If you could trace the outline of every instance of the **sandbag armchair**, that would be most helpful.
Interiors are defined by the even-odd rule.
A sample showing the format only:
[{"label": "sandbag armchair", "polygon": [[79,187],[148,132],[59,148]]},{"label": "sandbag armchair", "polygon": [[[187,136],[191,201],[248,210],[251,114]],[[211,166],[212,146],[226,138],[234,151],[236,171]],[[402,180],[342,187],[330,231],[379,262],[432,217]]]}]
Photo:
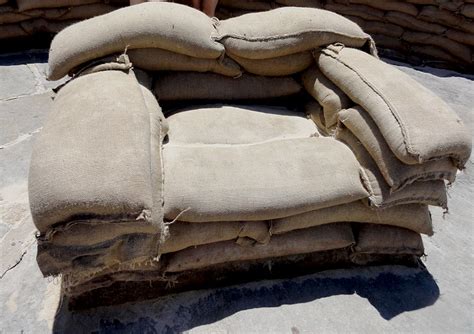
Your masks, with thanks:
[{"label": "sandbag armchair", "polygon": [[60,32],[52,42],[49,59],[50,79],[58,79],[70,73],[72,78],[57,93],[51,112],[35,146],[30,168],[29,191],[32,215],[38,231],[38,264],[44,275],[61,275],[64,293],[77,308],[161,295],[171,292],[270,277],[290,276],[327,268],[384,263],[416,264],[424,252],[420,234],[433,234],[428,204],[447,208],[445,183],[454,181],[457,169],[462,169],[471,152],[470,137],[459,118],[443,101],[395,68],[378,59],[372,39],[355,24],[334,13],[316,9],[286,8],[251,14],[218,22],[191,8],[171,3],[144,3],[78,23]]}]

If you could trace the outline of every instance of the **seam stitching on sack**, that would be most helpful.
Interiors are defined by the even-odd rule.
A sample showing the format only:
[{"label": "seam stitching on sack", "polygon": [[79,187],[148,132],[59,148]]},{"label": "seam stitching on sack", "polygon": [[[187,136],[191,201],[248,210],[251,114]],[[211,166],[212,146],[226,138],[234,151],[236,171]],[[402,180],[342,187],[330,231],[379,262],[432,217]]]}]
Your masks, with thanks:
[{"label": "seam stitching on sack", "polygon": [[[359,73],[349,65],[344,62],[340,58],[333,55],[329,54],[323,50],[322,52],[338,61],[357,74],[366,85],[374,91],[382,100],[387,106],[396,120],[400,127],[402,131],[402,135],[404,138],[404,141],[407,146],[407,152],[411,154],[416,156],[418,163],[443,159],[444,158],[452,158],[458,161],[462,161],[459,154],[453,153],[445,154],[443,155],[433,156],[427,159],[425,158],[421,158],[421,154],[418,153],[413,147],[410,142],[409,136],[402,122],[400,116],[396,110],[388,100],[380,93],[378,91],[374,85],[370,83]],[[459,169],[461,169],[458,162],[457,165]],[[405,140],[406,135],[406,142]],[[412,152],[409,151],[412,150]]]},{"label": "seam stitching on sack", "polygon": [[[383,101],[386,104],[399,125],[402,131],[402,136],[404,136],[404,141],[407,147],[407,152],[411,154],[416,156],[418,163],[423,163],[423,162],[439,160],[446,158],[451,158],[455,160],[455,166],[459,169],[463,169],[463,165],[459,164],[462,160],[460,154],[455,153],[451,153],[429,157],[430,158],[421,158],[421,154],[415,150],[410,142],[409,136],[401,120],[400,116],[396,110],[388,100],[384,98],[384,97],[373,84],[369,83],[360,73],[340,59],[340,58],[330,54],[322,50],[326,55],[330,56],[344,65],[357,74],[366,85],[374,91]],[[407,141],[405,142],[405,135]],[[412,152],[409,151],[412,150]]]},{"label": "seam stitching on sack", "polygon": [[[394,206],[408,204],[425,204],[423,201],[430,201],[434,203],[438,206],[444,209],[447,209],[447,200],[442,200],[438,198],[428,197],[410,197],[408,198],[389,201],[382,201],[381,203],[377,204],[373,202],[371,202],[372,205],[376,207],[382,209],[388,208]],[[433,204],[426,204],[428,205],[435,205]],[[405,202],[409,200],[411,202]]]},{"label": "seam stitching on sack", "polygon": [[[137,219],[132,220],[128,218],[108,219],[96,219],[90,220],[76,220],[70,221],[64,225],[61,225],[57,227],[48,229],[47,231],[43,233],[37,234],[36,238],[38,243],[47,243],[51,241],[56,233],[60,232],[64,232],[76,225],[87,225],[91,226],[109,224],[121,224],[125,223],[136,224]],[[145,220],[142,221],[146,222]]]},{"label": "seam stitching on sack", "polygon": [[398,182],[394,182],[391,188],[391,194],[401,190],[417,181],[423,181],[421,182],[432,181],[437,181],[446,180],[451,182],[452,172],[436,171],[426,172],[411,176],[404,179]]},{"label": "seam stitching on sack", "polygon": [[[390,187],[390,194],[400,190],[418,180],[425,181],[444,179],[451,181],[453,172],[444,170],[439,170],[419,172],[416,175],[393,177],[393,172],[391,172],[392,168],[385,164],[385,161],[382,161],[383,167],[379,166],[380,159],[377,159],[372,153],[369,146],[367,147],[365,140],[361,140],[355,133],[352,121],[352,114],[348,117],[344,118],[339,117],[339,121],[343,123],[346,128],[355,136],[364,147],[374,161],[380,172]],[[408,172],[412,172],[411,168]]]},{"label": "seam stitching on sack", "polygon": [[404,126],[400,117],[393,107],[381,93],[364,77],[357,71],[338,57],[334,55],[329,53],[324,49],[322,52],[334,59],[349,69],[357,75],[366,85],[368,87],[382,100],[387,107],[398,124],[400,128],[406,152],[415,157],[418,162],[421,162],[420,154],[413,150],[409,137]]},{"label": "seam stitching on sack", "polygon": [[364,41],[370,40],[370,35],[363,37],[352,35],[342,33],[331,30],[302,30],[300,31],[294,32],[290,34],[273,35],[269,36],[261,37],[250,37],[246,36],[236,33],[228,33],[212,37],[215,41],[219,41],[223,39],[229,38],[233,38],[251,42],[268,41],[296,37],[301,34],[312,33],[328,33],[333,34],[337,36],[341,36],[358,40],[366,40]]}]

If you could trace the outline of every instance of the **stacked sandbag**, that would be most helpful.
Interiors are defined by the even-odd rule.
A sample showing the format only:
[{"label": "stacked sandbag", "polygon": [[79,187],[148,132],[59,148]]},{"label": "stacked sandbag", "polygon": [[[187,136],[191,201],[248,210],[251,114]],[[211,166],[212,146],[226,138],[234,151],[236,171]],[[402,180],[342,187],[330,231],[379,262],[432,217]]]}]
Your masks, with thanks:
[{"label": "stacked sandbag", "polygon": [[474,32],[474,4],[468,1],[416,0],[403,1],[399,0],[384,1],[374,0],[329,0],[325,1],[301,0],[296,3],[258,2],[239,0],[226,0],[218,6],[216,16],[220,18],[226,18],[238,16],[253,11],[260,11],[286,5],[319,8],[323,8],[341,14],[361,26],[364,31],[372,35],[379,48],[385,49],[384,55],[400,58],[406,60],[426,63],[431,65],[473,70]]},{"label": "stacked sandbag", "polygon": [[326,135],[333,135],[351,148],[364,169],[367,186],[371,193],[368,199],[370,205],[377,208],[389,207],[400,204],[417,203],[440,206],[447,209],[445,182],[453,183],[458,169],[463,169],[471,153],[471,141],[469,133],[455,113],[441,100],[408,76],[395,68],[358,50],[338,45],[334,45],[315,53],[316,65],[305,72],[302,77],[305,87],[317,102],[308,103],[307,111]]},{"label": "stacked sandbag", "polygon": [[73,77],[59,92],[34,150],[29,177],[32,218],[38,229],[38,263],[44,275],[62,275],[64,292],[75,299],[93,292],[116,298],[106,289],[115,287],[136,292],[144,281],[162,293],[207,286],[234,277],[273,277],[273,268],[282,275],[292,273],[292,267],[316,269],[382,263],[415,263],[424,252],[420,235],[433,233],[428,205],[446,206],[445,180],[453,182],[457,168],[463,168],[472,148],[465,129],[454,113],[428,91],[376,57],[371,38],[356,25],[339,15],[319,9],[281,8],[266,12],[249,14],[217,23],[191,7],[167,3],[148,3],[118,10],[65,28],[52,42],[49,60],[49,77],[56,80],[68,74]]},{"label": "stacked sandbag", "polygon": [[68,26],[79,21],[108,13],[126,4],[127,1],[76,0],[44,1],[22,0],[12,1],[0,2],[0,39],[14,39],[23,38],[41,33],[56,33]]},{"label": "stacked sandbag", "polygon": [[310,51],[323,45],[339,42],[351,47],[362,48],[375,54],[375,48],[371,37],[365,33],[355,24],[349,20],[342,19],[339,15],[323,10],[310,8],[287,7],[275,9],[269,12],[253,13],[217,22],[217,32],[214,39],[224,45],[227,55],[236,61],[248,72],[260,75],[274,76],[289,75],[300,71],[309,65]]}]

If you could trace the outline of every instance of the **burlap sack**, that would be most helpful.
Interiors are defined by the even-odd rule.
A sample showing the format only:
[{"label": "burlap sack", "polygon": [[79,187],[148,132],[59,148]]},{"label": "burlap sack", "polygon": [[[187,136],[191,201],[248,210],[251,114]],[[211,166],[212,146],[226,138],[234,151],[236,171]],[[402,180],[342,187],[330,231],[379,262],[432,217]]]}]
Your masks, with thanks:
[{"label": "burlap sack", "polygon": [[170,127],[169,142],[173,144],[250,144],[264,142],[277,139],[308,138],[318,133],[315,124],[306,118],[304,113],[286,109],[281,107],[245,106],[213,105],[201,107],[192,107],[176,111],[167,118]]},{"label": "burlap sack", "polygon": [[[404,29],[398,25],[393,24],[384,22],[370,21],[359,18],[352,16],[345,16],[348,18],[357,23],[364,31],[368,33],[372,36],[377,34],[387,36],[399,38],[404,33]],[[402,15],[407,15],[400,13],[396,13]]]},{"label": "burlap sack", "polygon": [[48,8],[69,7],[102,2],[99,0],[16,0],[17,6],[20,11],[24,11],[32,9],[43,8]]},{"label": "burlap sack", "polygon": [[474,34],[464,32],[453,29],[448,29],[445,34],[449,39],[456,41],[460,43],[472,46],[474,46]]},{"label": "burlap sack", "polygon": [[358,224],[355,231],[356,243],[353,248],[356,253],[394,254],[413,254],[419,256],[424,255],[424,249],[421,237],[418,233],[410,230],[393,226],[366,224]]},{"label": "burlap sack", "polygon": [[464,4],[462,8],[460,13],[462,13],[460,14],[471,19],[474,19],[474,4]]},{"label": "burlap sack", "polygon": [[220,242],[186,249],[175,253],[168,258],[168,263],[165,268],[165,272],[178,272],[196,269],[203,268],[221,263],[226,263],[236,261],[244,261],[277,257],[281,256],[302,254],[319,251],[344,248],[353,245],[354,241],[351,226],[347,223],[339,223],[320,226],[309,229],[295,231],[272,237],[269,243],[264,245],[260,244],[255,244],[252,246],[241,246],[234,242]]},{"label": "burlap sack", "polygon": [[184,71],[207,72],[212,72],[231,77],[237,77],[243,74],[238,64],[228,57],[217,59],[208,59],[192,57],[178,53],[156,48],[146,48],[144,49],[139,49],[129,50],[127,54],[134,66],[149,71]]},{"label": "burlap sack", "polygon": [[319,0],[276,0],[275,2],[278,4],[287,6],[300,7],[323,8],[322,7],[322,2]]},{"label": "burlap sack", "polygon": [[105,14],[117,9],[118,7],[106,4],[91,4],[89,5],[75,6],[71,7],[61,8],[54,8],[38,10],[34,10],[23,12],[24,14],[29,15],[34,14],[32,15],[40,16],[46,19],[51,20],[74,20],[85,19]]},{"label": "burlap sack", "polygon": [[180,145],[166,144],[163,149],[165,169],[165,192],[164,207],[166,219],[173,220],[179,215],[179,220],[193,222],[265,220],[279,218],[331,206],[355,201],[368,195],[361,182],[359,164],[350,150],[343,144],[329,138],[312,138],[275,140],[257,144],[243,145]]},{"label": "burlap sack", "polygon": [[22,29],[20,25],[16,24],[6,24],[8,25],[4,25],[0,26],[0,39],[2,39],[15,38],[28,36],[28,33]]},{"label": "burlap sack", "polygon": [[328,3],[324,5],[324,9],[335,12],[339,14],[344,15],[345,17],[349,16],[353,16],[361,18],[365,20],[374,21],[383,21],[384,11],[376,9],[375,8],[363,5],[351,4],[351,5],[332,3]]},{"label": "burlap sack", "polygon": [[[391,1],[369,0],[349,0],[349,4],[362,4],[370,7],[379,9],[385,11],[397,11],[405,13],[414,16],[418,15],[418,9],[412,4],[407,3],[400,1]],[[336,2],[347,2],[344,0],[336,0]]]},{"label": "burlap sack", "polygon": [[254,12],[254,11],[249,10],[245,10],[232,8],[228,8],[224,6],[218,5],[216,9],[215,16],[217,19],[221,20],[225,20],[234,17]]},{"label": "burlap sack", "polygon": [[167,101],[190,100],[225,100],[248,99],[265,99],[288,96],[300,92],[302,88],[292,77],[267,77],[245,74],[237,78],[231,78],[212,73],[182,72],[170,72],[168,73],[161,73],[156,76],[154,88],[155,94],[159,100]]},{"label": "burlap sack", "polygon": [[[1,5],[1,1],[0,4],[0,25],[15,23],[25,20],[29,19],[30,17],[29,16],[19,12],[18,11],[17,9],[10,5]],[[0,30],[2,29],[1,27]]]},{"label": "burlap sack", "polygon": [[70,82],[60,90],[56,97],[47,121],[36,142],[31,161],[29,177],[29,195],[31,210],[34,222],[39,231],[44,233],[62,223],[66,223],[81,217],[114,217],[122,219],[138,219],[158,224],[162,221],[161,204],[161,190],[162,176],[160,158],[162,113],[156,103],[154,109],[148,109],[142,90],[134,75],[116,71],[108,71],[82,76]]},{"label": "burlap sack", "polygon": [[418,233],[421,233],[432,236],[433,230],[430,213],[426,205],[414,204],[402,205],[394,206],[390,208],[379,210],[375,210],[370,208],[361,201],[354,202],[321,209],[307,212],[301,214],[283,218],[271,220],[271,230],[272,234],[280,234],[299,229],[304,229],[316,226],[338,222],[354,222],[397,226],[409,229]]},{"label": "burlap sack", "polygon": [[358,50],[341,46],[332,46],[323,50],[316,58],[322,73],[350,97],[357,104],[361,105],[369,114],[374,121],[396,157],[406,164],[416,164],[444,158],[452,158],[458,168],[463,168],[470,155],[471,149],[471,136],[463,123],[445,102],[407,75],[396,68]]},{"label": "burlap sack", "polygon": [[462,15],[458,15],[451,12],[447,10],[440,9],[434,6],[423,6],[418,15],[419,19],[434,23],[445,25],[460,30],[473,34],[474,32],[474,23],[470,20],[466,20]]},{"label": "burlap sack", "polygon": [[210,35],[214,32],[213,21],[203,13],[192,8],[178,4],[177,3],[146,3],[117,10],[107,14],[84,21],[70,27],[56,36],[52,42],[49,57],[49,78],[53,80],[61,78],[74,68],[91,60],[128,49],[147,48],[158,48],[199,58],[217,59],[223,53],[224,49],[222,45],[210,39]]},{"label": "burlap sack", "polygon": [[443,61],[450,62],[455,64],[459,64],[459,60],[451,54],[442,49],[435,46],[427,45],[410,45],[411,52],[424,56],[424,60],[429,64],[429,61],[435,59],[434,62],[438,62]]},{"label": "burlap sack", "polygon": [[242,58],[255,59],[265,59],[283,56],[315,49],[320,46],[338,42],[354,47],[363,47],[366,43],[374,54],[376,51],[370,36],[365,33],[354,23],[335,13],[319,9],[310,8],[284,7],[265,12],[248,14],[218,22],[217,28],[218,34],[214,34],[214,39],[222,42],[229,53]]},{"label": "burlap sack", "polygon": [[151,234],[156,233],[156,227],[143,220],[134,221],[132,220],[108,219],[103,218],[101,219],[75,220],[57,227],[50,233],[42,235],[38,239],[44,250],[50,249],[54,247],[64,247],[65,250],[68,247],[79,247],[96,246],[102,243],[128,235],[135,234]]},{"label": "burlap sack", "polygon": [[437,46],[445,50],[455,57],[459,59],[468,64],[472,64],[472,52],[469,47],[459,43],[451,40],[445,37],[425,33],[417,32],[405,32],[402,38],[407,41],[414,44],[431,45]]},{"label": "burlap sack", "polygon": [[352,150],[356,156],[364,171],[364,183],[370,194],[366,201],[369,206],[376,208],[386,208],[397,205],[416,203],[439,206],[443,208],[447,209],[447,202],[445,185],[443,181],[420,181],[414,182],[395,192],[390,191],[390,188],[383,177],[378,167],[365,148],[347,128],[343,127],[338,127],[336,134],[336,138],[347,144]]},{"label": "burlap sack", "polygon": [[310,52],[302,52],[294,54],[267,59],[249,59],[236,56],[229,53],[228,55],[238,63],[248,72],[254,74],[266,76],[282,76],[291,75],[303,71],[315,62],[312,55]]},{"label": "burlap sack", "polygon": [[170,236],[161,247],[162,254],[176,252],[190,247],[209,244],[222,241],[235,240],[239,238],[249,238],[253,243],[257,242],[263,244],[267,244],[270,240],[269,226],[266,222],[260,221],[253,222],[218,222],[198,223],[176,222],[171,225],[169,229]]},{"label": "burlap sack", "polygon": [[396,158],[377,127],[366,111],[359,106],[341,111],[338,115],[340,120],[363,145],[377,165],[386,182],[388,183],[392,191],[396,191],[416,181],[439,180],[447,180],[451,182],[455,180],[457,170],[450,159],[448,158],[426,162],[422,164],[410,165],[404,164]]},{"label": "burlap sack", "polygon": [[48,20],[76,20],[89,18],[107,13],[116,9],[117,7],[105,4],[92,4],[90,5],[58,8],[42,9],[35,9],[21,12],[11,6],[0,6],[0,24],[16,23],[30,19],[37,18],[42,18]]},{"label": "burlap sack", "polygon": [[413,16],[399,12],[387,12],[385,16],[385,20],[394,24],[401,26],[410,30],[430,33],[433,34],[442,34],[446,31],[446,27],[439,24],[434,23],[430,23],[419,19]]},{"label": "burlap sack", "polygon": [[[83,246],[67,245],[69,246],[57,246],[51,243],[38,243],[37,262],[39,267],[44,276],[58,275],[73,272],[79,273],[83,276],[92,276],[106,268],[110,268],[119,265],[129,263],[139,263],[153,260],[159,253],[157,248],[160,243],[159,230],[152,233],[139,233],[135,232],[130,234],[121,235],[114,239],[106,240],[98,244]],[[89,232],[81,237],[86,238],[88,234],[94,234],[94,228],[89,225]],[[128,223],[133,226],[133,220]],[[108,227],[113,229],[113,225]]]},{"label": "burlap sack", "polygon": [[325,128],[329,130],[337,125],[337,114],[340,110],[348,108],[354,104],[345,93],[342,92],[337,86],[324,76],[316,66],[313,66],[302,74],[302,82],[307,92],[318,101],[318,103],[322,106],[324,114],[324,122]]},{"label": "burlap sack", "polygon": [[50,33],[57,33],[61,31],[67,27],[72,25],[78,22],[77,20],[68,20],[54,21],[48,20],[41,18],[34,19],[20,22],[19,24],[24,31],[29,35],[33,35],[37,33],[43,32]]},{"label": "burlap sack", "polygon": [[373,34],[372,36],[378,47],[379,47],[396,50],[401,50],[402,52],[406,52],[408,51],[405,51],[409,49],[405,42],[398,38],[377,34]]},{"label": "burlap sack", "polygon": [[[155,250],[158,243],[158,234],[155,226],[148,223],[138,221],[115,221],[95,220],[93,221],[76,221],[56,230],[49,240],[39,239],[37,261],[44,275],[54,275],[76,271],[93,272],[98,272],[122,263],[150,261],[151,250]],[[169,238],[160,247],[161,254],[179,251],[189,247],[242,238],[247,238],[253,242],[268,243],[270,239],[269,226],[266,222],[232,222],[194,223],[176,222],[169,226]]]},{"label": "burlap sack", "polygon": [[233,0],[220,0],[219,2],[219,6],[223,6],[229,8],[242,9],[247,10],[258,11],[262,11],[269,10],[275,7],[272,2],[265,1],[251,0],[241,0],[237,1]]}]

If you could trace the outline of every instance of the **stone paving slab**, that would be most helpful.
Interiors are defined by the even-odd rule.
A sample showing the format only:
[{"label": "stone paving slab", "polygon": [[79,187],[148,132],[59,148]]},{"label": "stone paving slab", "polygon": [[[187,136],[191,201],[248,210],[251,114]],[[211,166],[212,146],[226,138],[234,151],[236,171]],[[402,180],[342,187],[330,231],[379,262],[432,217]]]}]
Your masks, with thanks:
[{"label": "stone paving slab", "polygon": [[[39,77],[46,67],[44,51],[35,51],[29,54],[0,56],[0,186],[0,333],[171,333],[187,331],[197,333],[306,333],[323,332],[340,333],[355,332],[474,333],[474,290],[473,201],[474,197],[473,156],[469,161],[466,171],[460,174],[449,192],[449,214],[444,217],[440,209],[432,209],[436,234],[431,238],[424,238],[427,257],[424,261],[427,270],[391,266],[366,268],[354,270],[333,270],[288,280],[264,281],[218,289],[192,291],[155,300],[70,313],[61,299],[59,280],[43,278],[36,264],[35,230],[29,213],[27,194],[27,173],[32,144],[44,121],[50,104],[50,88],[56,85]],[[449,71],[412,68],[399,62],[395,65],[434,91],[451,105],[472,129],[473,124],[474,78]]]}]

